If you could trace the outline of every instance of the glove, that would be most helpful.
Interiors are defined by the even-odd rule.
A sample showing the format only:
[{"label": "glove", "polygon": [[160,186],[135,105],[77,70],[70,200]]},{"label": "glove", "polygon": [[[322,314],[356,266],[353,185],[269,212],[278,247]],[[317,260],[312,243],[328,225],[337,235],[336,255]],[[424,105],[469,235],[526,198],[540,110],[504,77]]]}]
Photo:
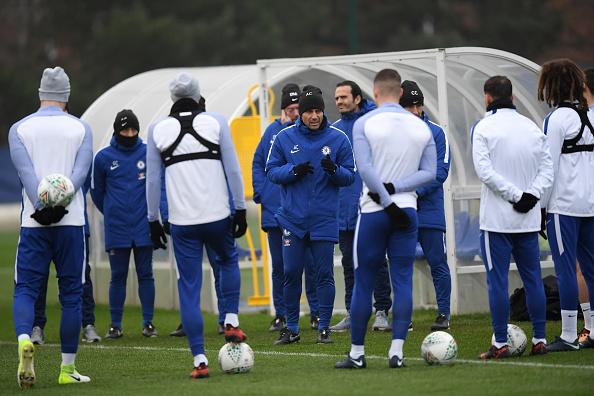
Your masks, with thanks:
[{"label": "glove", "polygon": [[409,227],[411,223],[410,224],[410,219],[406,213],[394,203],[391,203],[390,205],[384,208],[385,213],[386,212],[394,226],[399,229],[405,229]]},{"label": "glove", "polygon": [[548,238],[546,232],[546,217],[547,213],[545,208],[541,208],[541,229],[539,232],[539,234],[543,239],[548,240]]},{"label": "glove", "polygon": [[66,210],[64,206],[56,206],[54,207],[53,208],[53,212],[51,220],[52,220],[52,223],[57,223],[61,221],[64,216],[68,213],[70,213]]},{"label": "glove", "polygon": [[163,230],[165,234],[170,235],[171,235],[171,227],[169,222],[167,221],[163,223]]},{"label": "glove", "polygon": [[[390,195],[395,194],[395,188],[393,184],[391,183],[383,183],[384,187]],[[378,193],[370,192],[368,192],[368,195],[375,203],[380,204],[380,197]]]},{"label": "glove", "polygon": [[166,249],[167,247],[166,245],[167,241],[165,233],[163,228],[159,221],[155,220],[156,221],[149,222],[151,238],[153,245],[153,250],[162,249]]},{"label": "glove", "polygon": [[337,166],[331,159],[329,154],[327,154],[321,161],[320,163],[325,172],[326,172],[330,175],[334,175],[336,172]]},{"label": "glove", "polygon": [[40,224],[46,226],[50,225],[54,216],[53,211],[54,213],[54,208],[52,207],[45,207],[40,210],[36,210],[30,217],[32,218]]},{"label": "glove", "polygon": [[296,176],[300,177],[305,175],[309,173],[309,174],[313,174],[313,167],[310,163],[309,161],[293,166],[293,174]]},{"label": "glove", "polygon": [[240,238],[246,233],[247,229],[246,213],[246,209],[236,209],[235,213],[233,217],[233,232],[235,238]]},{"label": "glove", "polygon": [[524,192],[521,197],[519,201],[513,204],[513,209],[520,213],[526,213],[530,211],[537,203],[539,199],[533,195],[529,193]]},{"label": "glove", "polygon": [[384,186],[388,193],[388,194],[392,195],[396,193],[395,188],[393,184],[394,183],[383,183]]}]

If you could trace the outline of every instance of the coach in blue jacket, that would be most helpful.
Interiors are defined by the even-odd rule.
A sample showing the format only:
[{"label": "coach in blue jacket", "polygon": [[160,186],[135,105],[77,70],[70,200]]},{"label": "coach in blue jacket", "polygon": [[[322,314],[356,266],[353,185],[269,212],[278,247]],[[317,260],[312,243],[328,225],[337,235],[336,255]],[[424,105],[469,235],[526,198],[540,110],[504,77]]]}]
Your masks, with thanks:
[{"label": "coach in blue jacket", "polygon": [[138,137],[139,125],[138,119],[131,110],[123,110],[118,113],[114,122],[114,134],[109,145],[98,152],[94,160],[91,198],[104,217],[105,248],[108,253],[111,270],[109,294],[111,325],[105,338],[118,338],[122,336],[122,322],[123,308],[126,296],[126,285],[131,251],[133,251],[138,279],[138,292],[142,308],[143,324],[143,336],[152,337],[158,335],[152,323],[154,308],[155,291],[152,267],[152,255],[153,247],[147,219],[146,188],[146,144]]},{"label": "coach in blue jacket", "polygon": [[402,83],[403,92],[400,103],[406,110],[416,115],[425,121],[432,133],[436,145],[437,157],[437,167],[435,180],[417,190],[417,211],[419,227],[418,234],[418,239],[430,267],[433,280],[438,308],[438,315],[430,330],[444,330],[449,329],[451,285],[451,278],[445,251],[445,234],[446,229],[444,207],[444,194],[443,185],[449,174],[450,163],[449,148],[446,135],[441,126],[432,122],[423,110],[424,100],[423,94],[416,82],[407,80]]},{"label": "coach in blue jacket", "polygon": [[324,111],[324,103],[320,89],[312,88],[301,93],[299,100],[299,117],[295,124],[279,133],[271,147],[266,167],[267,178],[274,183],[281,185],[281,205],[276,214],[276,218],[283,231],[284,289],[284,297],[287,313],[287,327],[282,330],[276,344],[288,344],[299,340],[299,303],[305,252],[310,248],[317,271],[317,294],[319,302],[320,320],[318,331],[318,343],[331,343],[329,328],[335,294],[333,274],[333,246],[338,240],[338,198],[339,188],[353,184],[355,167],[351,145],[344,132],[328,124]]}]

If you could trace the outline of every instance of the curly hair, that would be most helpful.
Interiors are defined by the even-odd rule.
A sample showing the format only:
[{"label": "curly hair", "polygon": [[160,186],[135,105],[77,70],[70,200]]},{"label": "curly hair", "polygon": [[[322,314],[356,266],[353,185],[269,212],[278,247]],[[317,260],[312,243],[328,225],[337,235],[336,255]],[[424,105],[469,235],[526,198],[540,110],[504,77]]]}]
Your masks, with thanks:
[{"label": "curly hair", "polygon": [[538,82],[537,94],[538,100],[546,102],[550,106],[557,106],[564,101],[575,102],[579,102],[579,107],[586,108],[587,106],[583,97],[583,91],[585,83],[585,76],[582,70],[572,61],[566,58],[556,59],[547,62],[542,65]]}]

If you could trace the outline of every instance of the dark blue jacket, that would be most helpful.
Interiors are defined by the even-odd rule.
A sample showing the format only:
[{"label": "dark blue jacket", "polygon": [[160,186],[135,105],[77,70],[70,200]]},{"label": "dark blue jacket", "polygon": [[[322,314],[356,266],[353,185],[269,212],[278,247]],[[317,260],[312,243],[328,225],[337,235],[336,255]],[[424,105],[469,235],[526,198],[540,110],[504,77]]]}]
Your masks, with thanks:
[{"label": "dark blue jacket", "polygon": [[280,206],[280,186],[271,182],[266,176],[265,170],[267,157],[271,146],[278,133],[283,129],[294,124],[291,122],[282,124],[280,119],[277,119],[267,127],[256,149],[252,164],[252,184],[254,193],[253,198],[254,202],[261,205],[261,219],[262,229],[266,230],[270,228],[279,227],[275,218],[275,214]]},{"label": "dark blue jacket", "polygon": [[146,146],[139,137],[136,144],[130,148],[119,145],[113,136],[109,146],[99,151],[95,156],[93,168],[93,179],[91,191],[91,196],[96,206],[104,215],[105,244],[106,250],[117,248],[128,248],[134,246],[152,246],[147,217],[146,190]]},{"label": "dark blue jacket", "polygon": [[[356,225],[359,207],[359,201],[363,185],[362,180],[358,172],[355,173],[355,181],[349,186],[340,188],[339,197],[339,227],[340,231],[354,230]],[[353,138],[352,133],[353,126],[356,120],[368,112],[376,108],[375,103],[364,98],[360,104],[360,111],[351,113],[346,113],[341,115],[341,119],[338,120],[332,125],[344,131],[352,145]]]},{"label": "dark blue jacket", "polygon": [[443,184],[448,177],[450,165],[450,150],[445,133],[441,127],[431,121],[424,112],[421,118],[428,124],[432,134],[436,145],[437,157],[437,164],[436,179],[423,187],[417,190],[418,199],[417,203],[418,207],[417,211],[419,228],[426,228],[437,229],[445,232],[446,228],[444,208],[444,197]]},{"label": "dark blue jacket", "polygon": [[[278,134],[272,145],[266,167],[266,173],[269,180],[281,186],[281,205],[276,214],[276,218],[280,226],[295,234],[298,238],[304,238],[307,233],[312,240],[338,241],[338,199],[339,187],[351,185],[355,178],[355,167],[353,153],[350,143],[345,133],[333,126],[329,126],[325,115],[321,130],[312,131],[298,119],[295,125],[288,127]],[[298,177],[293,174],[293,166],[308,161],[314,168],[313,173]],[[337,166],[335,174],[331,176],[323,170],[320,163],[327,153]]]}]

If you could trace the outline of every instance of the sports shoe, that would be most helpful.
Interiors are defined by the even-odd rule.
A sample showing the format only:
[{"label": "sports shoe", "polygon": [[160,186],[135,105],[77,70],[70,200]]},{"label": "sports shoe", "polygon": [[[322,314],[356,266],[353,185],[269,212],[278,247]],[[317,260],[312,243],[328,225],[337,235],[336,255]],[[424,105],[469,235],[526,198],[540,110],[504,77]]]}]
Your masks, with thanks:
[{"label": "sports shoe", "polygon": [[282,316],[276,316],[272,321],[269,328],[269,331],[272,332],[280,331],[282,328],[286,326],[286,322],[284,317]]},{"label": "sports shoe", "polygon": [[480,354],[479,359],[484,360],[497,359],[508,358],[512,356],[509,350],[509,346],[507,345],[502,346],[501,348],[497,348],[495,345],[491,345],[491,346],[488,351]]},{"label": "sports shoe", "polygon": [[548,352],[562,352],[579,351],[580,347],[577,337],[573,342],[568,342],[559,337],[555,337],[554,341],[547,346]]},{"label": "sports shoe", "polygon": [[91,381],[90,377],[82,375],[75,370],[75,365],[74,363],[67,365],[62,364],[61,367],[60,374],[58,380],[58,384],[62,385],[67,384],[73,384],[90,382]]},{"label": "sports shoe", "polygon": [[350,318],[350,314],[348,312],[347,314],[340,322],[335,325],[330,327],[330,331],[335,332],[344,332],[350,330],[351,326]]},{"label": "sports shoe", "polygon": [[243,342],[247,339],[247,335],[244,333],[240,327],[233,327],[232,325],[228,324],[227,324],[224,331],[225,339],[227,342],[231,342],[238,343]]},{"label": "sports shoe", "polygon": [[327,328],[318,332],[317,343],[320,344],[328,344],[333,343],[333,342],[330,336],[330,330]]},{"label": "sports shoe", "polygon": [[[217,331],[218,335],[221,335],[225,333],[224,323],[218,323],[217,326]],[[185,336],[185,331],[184,334]]]},{"label": "sports shoe", "polygon": [[294,343],[298,342],[300,340],[300,336],[299,333],[295,333],[290,330],[289,328],[285,327],[280,331],[280,333],[279,337],[274,343],[274,345],[282,345]]},{"label": "sports shoe", "polygon": [[110,339],[115,339],[120,338],[123,336],[123,332],[121,328],[112,325],[109,330],[105,337],[105,338]]},{"label": "sports shoe", "polygon": [[[186,336],[186,332],[185,331],[182,324],[180,323],[176,330],[173,331],[169,333],[170,336],[179,337],[184,337]],[[221,334],[220,332],[219,334]],[[223,331],[224,333],[224,330]]]},{"label": "sports shoe", "polygon": [[195,379],[208,378],[209,376],[208,366],[204,363],[200,363],[199,367],[194,367],[194,368],[191,373],[191,377]]},{"label": "sports shoe", "polygon": [[413,322],[411,321],[408,328],[408,332],[414,331],[413,330]]},{"label": "sports shoe", "polygon": [[374,322],[372,326],[373,331],[390,331],[392,328],[388,320],[388,316],[386,312],[381,310],[376,312],[376,317]]},{"label": "sports shoe", "polygon": [[149,322],[144,326],[142,331],[142,335],[146,337],[150,337],[153,338],[158,336],[158,333],[156,329],[153,324]]},{"label": "sports shoe", "polygon": [[583,328],[578,335],[578,343],[581,345],[582,342],[586,341],[588,337],[590,334],[590,330]]},{"label": "sports shoe", "polygon": [[34,361],[34,356],[35,348],[33,342],[30,340],[19,341],[18,349],[19,361],[17,376],[18,384],[21,389],[27,389],[33,387],[35,382]]},{"label": "sports shoe", "polygon": [[400,358],[396,355],[395,355],[390,358],[389,359],[389,367],[392,368],[401,368],[405,367],[403,358]]},{"label": "sports shoe", "polygon": [[594,348],[594,339],[593,339],[588,336],[585,340],[579,343],[580,349],[589,349]]},{"label": "sports shoe", "polygon": [[438,315],[431,327],[431,331],[448,330],[450,327],[449,321],[446,316],[445,314],[438,314]]},{"label": "sports shoe", "polygon": [[101,342],[101,338],[98,334],[94,325],[90,324],[83,328],[83,333],[82,340],[89,343],[97,342]]},{"label": "sports shoe", "polygon": [[44,343],[44,330],[40,327],[35,325],[32,329],[31,335],[30,339],[33,344],[38,345],[43,345]]},{"label": "sports shoe", "polygon": [[316,330],[318,330],[319,326],[319,323],[320,319],[318,315],[312,315],[310,319],[310,325],[311,329]]},{"label": "sports shoe", "polygon": [[334,367],[338,369],[362,369],[367,367],[365,356],[363,355],[360,356],[356,359],[351,358],[350,353],[347,353],[347,357],[343,360],[336,363]]},{"label": "sports shoe", "polygon": [[537,344],[533,344],[532,347],[530,354],[531,355],[543,355],[547,353],[547,347],[545,343],[543,342],[538,342]]}]

